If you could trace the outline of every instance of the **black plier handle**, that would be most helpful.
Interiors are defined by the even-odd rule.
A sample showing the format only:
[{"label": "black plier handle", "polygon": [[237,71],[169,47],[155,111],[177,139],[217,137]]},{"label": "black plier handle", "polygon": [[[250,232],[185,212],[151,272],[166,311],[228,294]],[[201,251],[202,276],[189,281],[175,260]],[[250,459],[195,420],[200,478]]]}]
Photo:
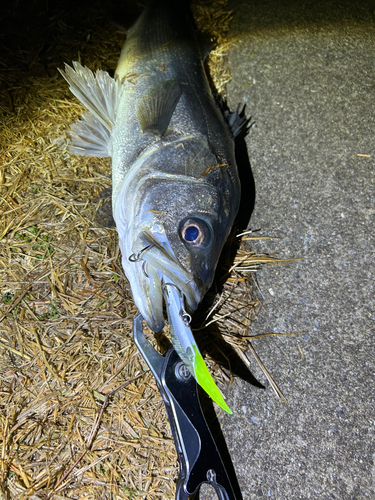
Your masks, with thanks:
[{"label": "black plier handle", "polygon": [[215,490],[219,500],[242,500],[233,493],[232,485],[221,457],[204,417],[199,400],[196,382],[173,348],[169,349],[164,356],[158,354],[145,337],[142,325],[143,319],[140,314],[135,317],[133,327],[134,341],[153,374],[165,404],[180,464],[180,472],[176,490],[176,500],[199,499],[199,487],[204,483],[211,485]]}]

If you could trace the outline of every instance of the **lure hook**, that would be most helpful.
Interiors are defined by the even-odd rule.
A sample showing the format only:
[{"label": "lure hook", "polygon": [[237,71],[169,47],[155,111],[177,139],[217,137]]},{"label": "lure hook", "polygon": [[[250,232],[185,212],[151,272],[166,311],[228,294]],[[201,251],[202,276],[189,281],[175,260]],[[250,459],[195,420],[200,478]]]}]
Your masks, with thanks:
[{"label": "lure hook", "polygon": [[149,249],[155,245],[149,245],[145,247],[137,253],[132,253],[128,258],[129,261],[133,263],[138,262],[142,260],[142,255]]},{"label": "lure hook", "polygon": [[188,314],[184,307],[184,304],[183,295],[180,289],[173,283],[167,282],[162,285],[163,291],[168,286],[172,287],[178,292],[180,300],[180,306],[179,315],[183,321],[186,327],[187,326],[188,327],[192,320],[192,318],[190,314]]}]

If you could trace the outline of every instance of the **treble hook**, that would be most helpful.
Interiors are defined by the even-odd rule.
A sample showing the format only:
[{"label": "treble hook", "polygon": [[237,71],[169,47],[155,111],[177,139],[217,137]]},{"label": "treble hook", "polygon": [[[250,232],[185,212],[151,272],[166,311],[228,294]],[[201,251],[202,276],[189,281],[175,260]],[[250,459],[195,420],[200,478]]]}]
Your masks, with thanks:
[{"label": "treble hook", "polygon": [[167,282],[162,285],[163,290],[164,289],[168,286],[172,287],[178,292],[180,300],[180,306],[179,315],[183,321],[186,327],[187,326],[188,327],[192,320],[192,318],[190,314],[188,314],[184,307],[183,295],[180,289],[173,283]]},{"label": "treble hook", "polygon": [[149,245],[145,247],[142,250],[137,253],[134,253],[129,256],[128,259],[132,263],[141,261],[143,253],[155,245]]},{"label": "treble hook", "polygon": [[149,263],[145,261],[143,261],[142,266],[142,271],[145,277],[148,278],[149,278],[149,276],[146,271],[146,265]]}]

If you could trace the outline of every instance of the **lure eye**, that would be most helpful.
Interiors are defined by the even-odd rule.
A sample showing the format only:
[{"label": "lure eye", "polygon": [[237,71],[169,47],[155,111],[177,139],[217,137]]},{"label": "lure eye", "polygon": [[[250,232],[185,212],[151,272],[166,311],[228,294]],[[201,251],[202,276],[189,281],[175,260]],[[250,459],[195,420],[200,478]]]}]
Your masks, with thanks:
[{"label": "lure eye", "polygon": [[195,218],[189,218],[182,222],[180,229],[180,234],[183,241],[188,245],[194,247],[202,248],[206,248],[209,244],[211,240],[211,232],[209,227],[206,222],[201,219]]}]

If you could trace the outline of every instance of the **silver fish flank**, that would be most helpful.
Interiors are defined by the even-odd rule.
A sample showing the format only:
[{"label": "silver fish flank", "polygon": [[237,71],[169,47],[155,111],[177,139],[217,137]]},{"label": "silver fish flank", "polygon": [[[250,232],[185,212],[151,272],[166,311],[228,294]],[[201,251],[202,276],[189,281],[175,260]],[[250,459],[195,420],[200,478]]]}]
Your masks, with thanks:
[{"label": "silver fish flank", "polygon": [[219,256],[230,232],[239,207],[240,187],[234,152],[234,136],[239,130],[238,120],[231,119],[229,125],[213,99],[203,64],[204,52],[201,48],[186,1],[151,1],[134,25],[128,31],[126,41],[121,53],[114,78],[99,69],[95,74],[75,61],[72,68],[67,65],[62,74],[69,84],[71,90],[87,109],[81,120],[71,127],[69,149],[77,154],[112,158],[112,208],[121,247],[123,268],[130,283],[135,303],[152,331],[160,331],[164,324],[163,287],[167,282],[177,288],[184,299],[185,309],[192,314],[212,283]]}]

